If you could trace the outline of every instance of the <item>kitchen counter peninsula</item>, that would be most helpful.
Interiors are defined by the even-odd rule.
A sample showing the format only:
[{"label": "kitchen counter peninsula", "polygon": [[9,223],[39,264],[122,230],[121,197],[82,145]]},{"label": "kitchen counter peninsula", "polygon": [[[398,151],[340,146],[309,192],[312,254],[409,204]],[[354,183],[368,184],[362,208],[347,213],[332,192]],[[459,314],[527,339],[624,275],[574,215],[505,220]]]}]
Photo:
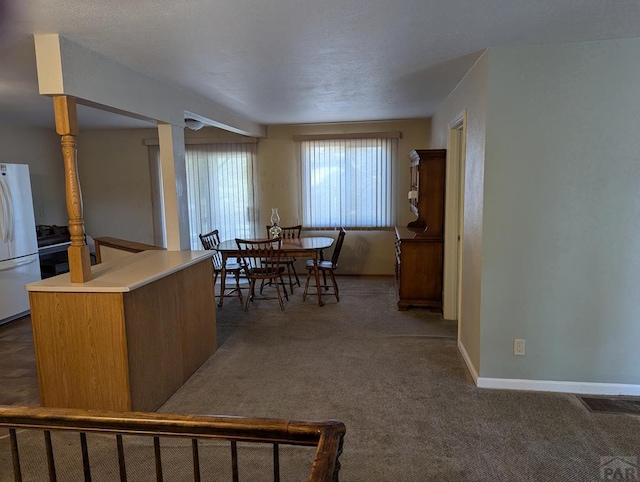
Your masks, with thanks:
[{"label": "kitchen counter peninsula", "polygon": [[208,251],[176,251],[152,250],[92,266],[92,280],[84,283],[71,283],[68,273],[26,285],[29,295],[41,406],[111,410],[153,411],[160,407],[215,351],[217,345],[213,275],[213,268]]}]

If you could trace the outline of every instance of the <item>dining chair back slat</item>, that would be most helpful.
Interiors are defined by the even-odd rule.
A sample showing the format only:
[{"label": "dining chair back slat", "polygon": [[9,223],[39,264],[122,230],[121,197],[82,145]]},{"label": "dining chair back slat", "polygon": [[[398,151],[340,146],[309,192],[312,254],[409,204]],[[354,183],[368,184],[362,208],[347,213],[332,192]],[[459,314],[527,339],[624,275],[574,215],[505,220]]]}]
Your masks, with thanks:
[{"label": "dining chair back slat", "polygon": [[[302,225],[295,225],[297,226],[281,227],[281,231],[280,236],[283,240],[300,238],[302,229]],[[270,228],[273,226],[267,225],[266,226],[267,237],[270,235]]]},{"label": "dining chair back slat", "polygon": [[[286,269],[286,274],[288,278],[291,294],[293,294],[294,285],[301,286],[301,284],[295,268],[296,257],[282,257],[281,262]],[[281,227],[280,237],[285,240],[299,239],[301,235],[302,225],[295,225],[297,226]],[[266,228],[267,236],[270,237],[270,230],[271,226],[267,225]],[[294,280],[295,277],[295,284]]]},{"label": "dining chair back slat", "polygon": [[[339,293],[339,288],[334,273],[338,266],[338,262],[346,234],[346,230],[341,227],[335,244],[333,253],[330,261],[326,261],[322,260],[317,262],[317,269],[321,272],[323,279],[321,286],[316,286],[317,290],[332,288],[337,301],[340,302]],[[306,296],[310,294],[315,294],[309,292],[310,281],[315,268],[313,261],[307,261],[306,268],[308,273],[304,291],[303,294],[303,301],[306,300]],[[326,275],[328,274],[331,281],[331,285],[327,284]]]},{"label": "dining chair back slat", "polygon": [[[244,270],[249,282],[249,295],[245,302],[245,311],[247,311],[249,306],[250,301],[255,300],[255,284],[257,280],[263,281],[270,281],[275,285],[277,296],[262,296],[261,299],[277,299],[282,310],[284,310],[284,304],[282,296],[280,292],[280,284],[283,284],[282,276],[284,269],[281,265],[281,250],[282,238],[257,240],[248,240],[236,238],[236,243],[241,255]],[[284,289],[284,296],[288,301],[288,295]]]},{"label": "dining chair back slat", "polygon": [[200,241],[204,249],[214,251],[212,257],[212,261],[214,269],[214,285],[217,281],[218,277],[222,272],[224,266],[225,276],[227,273],[234,276],[235,280],[235,288],[225,293],[221,288],[218,306],[222,308],[224,298],[237,295],[242,305],[243,299],[240,284],[240,275],[242,268],[240,264],[227,261],[225,266],[222,254],[216,247],[221,243],[218,229],[205,234],[199,234]]}]

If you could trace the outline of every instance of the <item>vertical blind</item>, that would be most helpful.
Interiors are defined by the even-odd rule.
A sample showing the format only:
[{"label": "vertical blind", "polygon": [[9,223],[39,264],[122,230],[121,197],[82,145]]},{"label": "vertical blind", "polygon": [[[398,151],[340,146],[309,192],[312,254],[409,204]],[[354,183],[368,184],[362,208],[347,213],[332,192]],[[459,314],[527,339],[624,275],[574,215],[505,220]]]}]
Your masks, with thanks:
[{"label": "vertical blind", "polygon": [[205,144],[185,146],[185,154],[189,215],[192,249],[202,249],[198,234],[218,229],[222,240],[236,238],[253,238],[255,234],[255,220],[254,169],[256,153],[256,143],[228,143],[226,144]]},{"label": "vertical blind", "polygon": [[300,147],[303,224],[310,227],[355,227],[366,228],[391,226],[395,223],[392,195],[392,170],[397,154],[397,138],[365,138],[363,139],[345,139],[311,140],[300,141]]}]

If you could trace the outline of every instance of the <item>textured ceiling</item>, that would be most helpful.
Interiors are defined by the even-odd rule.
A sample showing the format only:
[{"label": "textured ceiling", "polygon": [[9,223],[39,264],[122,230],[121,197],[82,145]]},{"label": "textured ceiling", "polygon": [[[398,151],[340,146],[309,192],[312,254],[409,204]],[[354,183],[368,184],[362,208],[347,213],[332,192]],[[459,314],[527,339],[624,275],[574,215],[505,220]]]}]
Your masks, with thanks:
[{"label": "textured ceiling", "polygon": [[[263,124],[361,121],[429,117],[485,49],[492,46],[640,37],[640,2],[621,0],[466,0],[245,0],[223,1],[199,0],[106,0],[96,1],[64,0],[0,0],[0,121],[52,126],[53,117],[50,99],[38,95],[32,33],[58,33],[134,69],[212,99],[244,117]],[[150,125],[83,107],[80,113],[84,128]]]}]

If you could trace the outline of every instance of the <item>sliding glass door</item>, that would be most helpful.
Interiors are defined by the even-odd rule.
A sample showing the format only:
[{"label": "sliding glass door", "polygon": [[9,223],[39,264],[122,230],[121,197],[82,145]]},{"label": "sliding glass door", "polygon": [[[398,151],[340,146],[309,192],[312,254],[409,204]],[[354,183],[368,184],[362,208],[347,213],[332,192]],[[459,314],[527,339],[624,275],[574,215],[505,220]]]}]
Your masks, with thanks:
[{"label": "sliding glass door", "polygon": [[[198,235],[218,229],[222,240],[238,238],[254,238],[256,233],[255,215],[256,211],[256,201],[254,185],[254,174],[256,158],[256,143],[218,143],[214,144],[185,144],[185,158],[187,182],[187,191],[191,249],[198,250],[202,248]],[[150,146],[151,164],[159,167],[159,150],[157,146]],[[159,198],[155,204],[162,201]],[[160,185],[159,179],[155,181]],[[154,211],[160,211],[154,207]]]}]

